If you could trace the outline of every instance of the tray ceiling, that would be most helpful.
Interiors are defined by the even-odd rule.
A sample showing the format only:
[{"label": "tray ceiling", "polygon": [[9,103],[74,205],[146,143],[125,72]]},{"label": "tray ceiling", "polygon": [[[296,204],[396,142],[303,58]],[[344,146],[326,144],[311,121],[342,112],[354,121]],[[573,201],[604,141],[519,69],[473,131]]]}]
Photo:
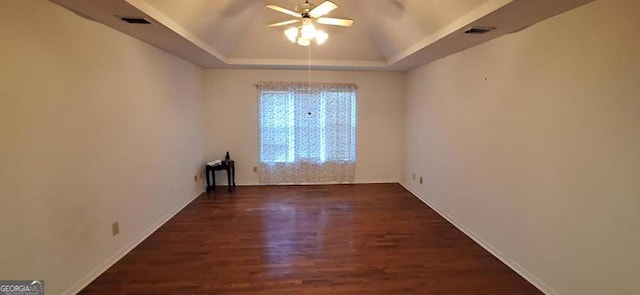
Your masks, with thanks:
[{"label": "tray ceiling", "polygon": [[[355,22],[351,28],[318,25],[330,34],[328,41],[324,45],[304,47],[288,42],[283,33],[284,28],[268,28],[264,24],[290,19],[285,15],[263,8],[266,3],[292,8],[303,1],[299,0],[100,0],[51,0],[85,17],[99,22],[205,67],[272,68],[305,68],[310,62],[316,68],[362,70],[406,70],[432,61],[506,34],[520,30],[545,19],[587,3],[594,0],[339,0],[333,0],[339,7],[328,16],[353,18]],[[143,17],[151,21],[152,25],[129,24],[121,21],[117,16]],[[494,31],[481,35],[463,34],[471,26],[496,27]],[[322,0],[313,0],[309,2],[319,4]]]}]

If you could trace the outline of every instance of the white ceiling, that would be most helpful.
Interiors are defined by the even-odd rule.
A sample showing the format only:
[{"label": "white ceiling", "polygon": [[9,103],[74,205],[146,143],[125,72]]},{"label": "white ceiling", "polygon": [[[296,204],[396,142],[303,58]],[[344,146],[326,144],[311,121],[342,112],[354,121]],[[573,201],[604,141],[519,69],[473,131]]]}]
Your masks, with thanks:
[{"label": "white ceiling", "polygon": [[[309,65],[309,57],[314,68],[362,70],[407,70],[503,35],[520,30],[545,19],[587,3],[594,0],[333,0],[339,7],[328,16],[351,18],[355,20],[354,26],[347,28],[319,25],[330,34],[325,44],[308,48],[291,43],[284,37],[283,30],[287,27],[269,28],[265,24],[291,19],[286,15],[264,8],[265,3],[275,4],[291,9],[304,0],[57,0],[51,0],[85,17],[97,21],[205,67],[272,68],[302,68]],[[148,18],[154,25],[127,24],[115,16],[134,16]],[[463,32],[471,26],[496,27],[495,31],[482,35],[470,35]],[[318,5],[323,0],[310,0]]]}]

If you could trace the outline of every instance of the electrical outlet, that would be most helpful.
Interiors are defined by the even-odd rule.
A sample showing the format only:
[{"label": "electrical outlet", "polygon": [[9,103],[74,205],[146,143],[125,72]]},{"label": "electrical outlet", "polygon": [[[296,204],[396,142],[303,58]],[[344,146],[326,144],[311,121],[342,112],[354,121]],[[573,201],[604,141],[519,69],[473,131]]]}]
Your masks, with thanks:
[{"label": "electrical outlet", "polygon": [[120,231],[119,226],[119,222],[114,222],[112,225],[112,236],[114,236],[118,235]]},{"label": "electrical outlet", "polygon": [[257,168],[255,165],[253,168],[253,172],[256,173],[257,173]]},{"label": "electrical outlet", "polygon": [[198,175],[196,175],[198,174],[194,175],[194,182],[197,182],[198,180]]},{"label": "electrical outlet", "polygon": [[419,184],[422,184],[423,182],[423,177],[419,177]]},{"label": "electrical outlet", "polygon": [[416,180],[416,175],[417,174],[413,173],[412,178],[414,180]]}]

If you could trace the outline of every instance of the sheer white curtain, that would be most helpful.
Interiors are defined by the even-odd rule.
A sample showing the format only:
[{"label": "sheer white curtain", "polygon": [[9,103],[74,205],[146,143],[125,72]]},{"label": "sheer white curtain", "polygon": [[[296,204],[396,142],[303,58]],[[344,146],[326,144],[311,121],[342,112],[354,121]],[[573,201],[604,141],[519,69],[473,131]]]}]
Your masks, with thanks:
[{"label": "sheer white curtain", "polygon": [[258,174],[260,181],[264,183],[311,183],[334,182],[351,182],[355,179],[356,111],[356,85],[350,84],[293,82],[258,82],[259,103],[260,159]]}]

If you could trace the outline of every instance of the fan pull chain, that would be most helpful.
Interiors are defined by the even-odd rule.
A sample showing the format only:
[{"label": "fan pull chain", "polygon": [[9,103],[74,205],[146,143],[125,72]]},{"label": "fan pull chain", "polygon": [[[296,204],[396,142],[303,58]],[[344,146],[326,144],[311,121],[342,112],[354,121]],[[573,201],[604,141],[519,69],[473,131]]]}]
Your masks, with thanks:
[{"label": "fan pull chain", "polygon": [[312,47],[311,43],[308,47],[308,77],[307,82],[309,91],[311,91],[311,45]]}]

